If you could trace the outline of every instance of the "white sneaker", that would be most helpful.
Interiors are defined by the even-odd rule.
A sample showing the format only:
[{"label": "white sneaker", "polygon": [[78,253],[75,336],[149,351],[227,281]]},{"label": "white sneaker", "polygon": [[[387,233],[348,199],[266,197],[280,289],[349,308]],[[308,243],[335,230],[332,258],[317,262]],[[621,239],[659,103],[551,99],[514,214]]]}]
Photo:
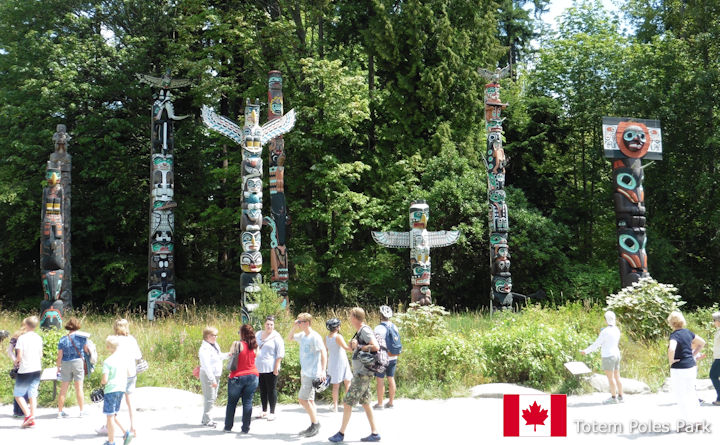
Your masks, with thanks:
[{"label": "white sneaker", "polygon": [[275,414],[271,413],[270,412],[267,416],[267,421],[274,421],[275,419]]},{"label": "white sneaker", "polygon": [[95,430],[96,431],[98,435],[107,435],[107,429],[106,425],[102,425],[101,427]]},{"label": "white sneaker", "polygon": [[78,416],[80,418],[86,417],[84,416],[86,415],[84,411],[79,411]]}]

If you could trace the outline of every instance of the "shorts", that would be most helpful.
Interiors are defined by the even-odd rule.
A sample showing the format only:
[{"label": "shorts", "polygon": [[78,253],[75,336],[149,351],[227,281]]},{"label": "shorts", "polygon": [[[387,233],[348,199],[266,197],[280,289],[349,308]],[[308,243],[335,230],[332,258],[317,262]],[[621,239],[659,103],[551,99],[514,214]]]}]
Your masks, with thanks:
[{"label": "shorts", "polygon": [[73,360],[67,361],[62,361],[61,368],[61,381],[64,382],[78,381],[83,382],[85,374],[84,373],[83,359],[78,358]]},{"label": "shorts", "polygon": [[388,360],[388,365],[383,373],[374,373],[375,377],[380,378],[390,377],[394,377],[397,363],[397,359],[393,360]]},{"label": "shorts", "polygon": [[103,407],[103,414],[108,415],[108,416],[117,414],[119,411],[121,403],[124,393],[120,391],[109,393],[104,394]]},{"label": "shorts", "polygon": [[299,400],[314,400],[315,393],[315,389],[313,385],[313,378],[301,375],[301,385],[298,396]]},{"label": "shorts", "polygon": [[37,398],[38,394],[38,388],[40,383],[41,371],[35,371],[37,372],[25,373],[19,373],[18,372],[13,393],[13,397],[20,397]]},{"label": "shorts", "polygon": [[357,404],[365,405],[369,404],[372,396],[371,391],[371,383],[373,379],[373,375],[355,375],[354,376],[349,389],[344,398],[343,403],[351,407]]},{"label": "shorts", "polygon": [[136,376],[128,377],[125,394],[129,394],[133,393],[136,387],[137,375]]},{"label": "shorts", "polygon": [[601,357],[602,363],[602,367],[603,371],[620,371],[620,357],[616,356],[609,357]]}]

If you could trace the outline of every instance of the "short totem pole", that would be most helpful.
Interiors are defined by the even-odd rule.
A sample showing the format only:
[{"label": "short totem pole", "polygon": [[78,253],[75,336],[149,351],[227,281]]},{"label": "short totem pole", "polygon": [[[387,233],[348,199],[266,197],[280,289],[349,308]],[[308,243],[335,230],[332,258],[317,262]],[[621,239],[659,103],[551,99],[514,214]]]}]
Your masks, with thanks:
[{"label": "short totem pole", "polygon": [[631,285],[642,277],[649,276],[647,268],[646,242],[647,242],[643,182],[644,174],[640,159],[658,160],[662,159],[662,143],[660,122],[656,120],[604,117],[602,122],[603,128],[603,146],[605,156],[611,159],[613,168],[613,197],[616,217],[620,275],[623,288]]},{"label": "short totem pole", "polygon": [[460,235],[460,231],[448,231],[428,232],[426,228],[429,217],[429,207],[424,200],[417,200],[410,203],[409,214],[410,232],[372,232],[372,236],[376,243],[389,248],[410,248],[411,284],[412,282],[411,301],[423,305],[432,304],[430,286],[431,272],[430,249],[448,246],[456,243]]},{"label": "short totem pole", "polygon": [[505,171],[506,160],[503,145],[503,130],[502,123],[504,119],[500,114],[508,105],[500,101],[500,89],[499,80],[508,75],[508,67],[493,72],[479,68],[478,73],[490,82],[485,85],[485,113],[487,140],[487,149],[483,159],[488,173],[489,221],[490,231],[491,293],[492,298],[491,305],[507,309],[512,306],[512,282],[510,270],[510,258],[508,242],[509,222],[506,200],[505,183]]},{"label": "short totem pole", "polygon": [[172,79],[168,69],[162,78],[137,74],[139,81],[160,89],[154,96],[151,115],[151,190],[148,271],[148,291],[147,316],[149,320],[154,320],[156,305],[163,305],[174,311],[176,304],[174,250],[174,208],[178,206],[174,199],[174,136],[173,121],[187,118],[188,116],[175,116],[170,89],[188,86],[191,81],[184,79]]},{"label": "short totem pole", "polygon": [[247,319],[255,306],[250,303],[253,294],[259,291],[258,284],[262,282],[261,230],[263,221],[262,210],[262,179],[263,173],[262,146],[271,140],[290,131],[295,124],[295,113],[293,109],[281,118],[270,120],[261,127],[259,124],[260,104],[258,99],[253,105],[248,98],[245,108],[245,124],[242,128],[230,119],[216,114],[210,107],[202,106],[202,118],[207,127],[231,139],[242,147],[242,165],[241,169],[243,194],[241,225],[241,239],[243,251],[241,255],[241,295],[243,317]]},{"label": "short totem pole", "polygon": [[[264,223],[270,226],[270,252],[271,286],[283,300],[283,307],[287,306],[289,273],[288,264],[288,255],[286,245],[289,217],[287,211],[284,187],[284,165],[286,157],[283,136],[279,135],[269,141],[269,183],[271,210],[271,215],[264,218]],[[283,114],[283,107],[282,76],[280,71],[269,71],[268,92],[268,122],[281,118]]]},{"label": "short totem pole", "polygon": [[40,326],[44,328],[61,328],[64,311],[72,307],[70,242],[71,166],[71,157],[67,151],[67,145],[71,137],[67,134],[65,125],[59,124],[53,137],[55,149],[47,163],[46,172],[47,185],[43,191],[41,218],[40,268],[44,296],[41,306],[41,314]]}]

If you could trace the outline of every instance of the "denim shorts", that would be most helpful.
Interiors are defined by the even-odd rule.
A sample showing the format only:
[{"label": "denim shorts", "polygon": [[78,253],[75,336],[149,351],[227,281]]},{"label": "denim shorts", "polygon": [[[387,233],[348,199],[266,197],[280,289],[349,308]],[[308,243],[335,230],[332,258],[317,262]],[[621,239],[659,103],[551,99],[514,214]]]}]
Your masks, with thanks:
[{"label": "denim shorts", "polygon": [[118,413],[120,408],[121,402],[123,398],[124,393],[120,391],[109,393],[104,394],[103,414],[108,415],[114,415]]},{"label": "denim shorts", "polygon": [[26,373],[19,373],[17,376],[13,393],[13,397],[20,397],[37,398],[38,394],[38,388],[40,383],[41,371]]},{"label": "denim shorts", "polygon": [[375,377],[380,378],[390,377],[394,377],[397,363],[397,359],[395,360],[389,360],[385,372],[381,373],[375,373]]}]

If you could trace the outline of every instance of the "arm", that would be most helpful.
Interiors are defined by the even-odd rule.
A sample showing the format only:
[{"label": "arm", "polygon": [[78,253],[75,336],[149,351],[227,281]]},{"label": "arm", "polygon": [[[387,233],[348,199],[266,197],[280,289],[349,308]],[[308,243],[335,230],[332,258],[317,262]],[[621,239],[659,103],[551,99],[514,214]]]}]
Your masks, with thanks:
[{"label": "arm", "polygon": [[106,385],[108,382],[108,374],[105,372],[104,372],[101,379],[101,385]]},{"label": "arm", "polygon": [[603,329],[600,333],[595,341],[589,346],[585,349],[580,352],[584,355],[595,351],[601,347],[605,339],[605,330]]},{"label": "arm", "polygon": [[679,361],[680,360],[674,358],[677,345],[677,341],[673,339],[671,339],[669,343],[668,352],[668,357],[670,366],[671,365]]},{"label": "arm", "polygon": [[352,350],[349,345],[345,342],[344,337],[338,333],[335,338],[336,344],[346,351],[352,352]]},{"label": "arm", "polygon": [[365,345],[360,348],[362,351],[371,352],[375,352],[379,351],[380,348],[373,332],[370,336],[369,343]]},{"label": "arm", "polygon": [[698,356],[700,351],[702,350],[706,343],[704,339],[696,334],[692,342],[693,355],[695,358],[699,358]]},{"label": "arm", "polygon": [[280,364],[285,354],[284,343],[281,336],[276,336],[276,358],[273,373],[276,377],[278,375],[279,371]]},{"label": "arm", "polygon": [[211,352],[203,345],[199,350],[199,355],[200,366],[201,370],[203,370],[210,380],[210,384],[216,384],[214,373],[211,368],[211,358],[209,355]]},{"label": "arm", "polygon": [[295,341],[294,336],[299,326],[299,324],[297,322],[293,323],[292,327],[288,334],[286,338],[287,341]]},{"label": "arm", "polygon": [[20,364],[22,359],[22,350],[17,348],[15,350],[15,367],[19,367]]},{"label": "arm", "polygon": [[323,346],[320,350],[321,354],[321,366],[322,372],[321,376],[324,380],[327,374],[326,372],[327,366],[327,357],[328,357],[327,353],[327,349]]},{"label": "arm", "polygon": [[61,349],[58,350],[56,365],[58,369],[59,370],[60,370],[63,356],[63,350]]}]

